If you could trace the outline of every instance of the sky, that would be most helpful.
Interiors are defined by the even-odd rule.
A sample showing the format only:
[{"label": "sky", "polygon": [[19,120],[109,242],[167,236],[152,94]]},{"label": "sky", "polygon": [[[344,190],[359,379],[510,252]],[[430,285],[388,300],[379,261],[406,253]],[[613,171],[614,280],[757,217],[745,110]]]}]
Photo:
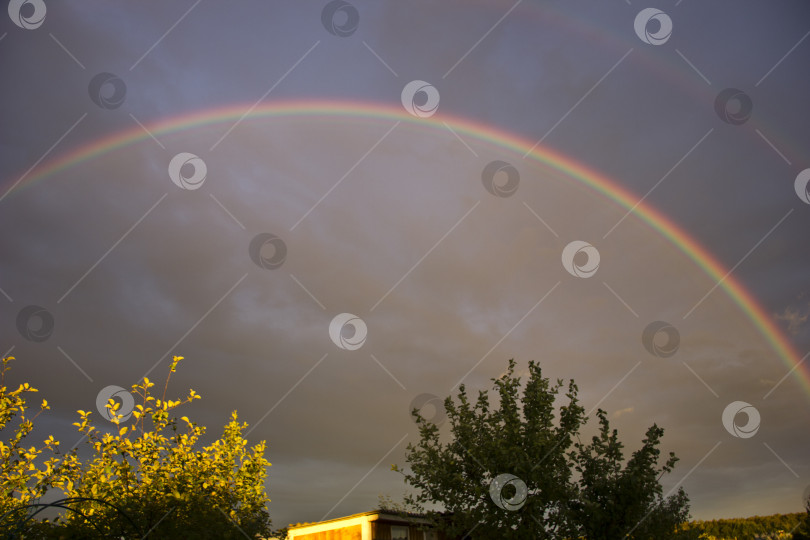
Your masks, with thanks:
[{"label": "sky", "polygon": [[[76,443],[76,409],[92,410],[109,386],[127,388],[145,376],[162,381],[173,354],[186,357],[171,381],[177,396],[192,388],[203,397],[181,413],[206,426],[212,441],[235,409],[248,425],[248,441],[267,440],[269,511],[276,527],[375,509],[380,493],[399,500],[407,488],[390,464],[405,466],[406,446],[419,438],[409,413],[414,404],[454,394],[461,382],[472,392],[489,388],[514,357],[520,374],[536,359],[547,377],[576,380],[585,410],[605,409],[630,452],[653,422],[665,428],[662,449],[681,458],[675,470],[662,480],[666,492],[682,485],[690,496],[693,518],[705,519],[800,511],[810,480],[810,361],[809,194],[810,162],[810,9],[805,2],[586,1],[272,1],[12,2],[0,22],[0,351],[16,357],[11,379],[31,382],[51,404],[34,435],[54,434],[66,449]],[[98,427],[111,425],[94,412]]]}]

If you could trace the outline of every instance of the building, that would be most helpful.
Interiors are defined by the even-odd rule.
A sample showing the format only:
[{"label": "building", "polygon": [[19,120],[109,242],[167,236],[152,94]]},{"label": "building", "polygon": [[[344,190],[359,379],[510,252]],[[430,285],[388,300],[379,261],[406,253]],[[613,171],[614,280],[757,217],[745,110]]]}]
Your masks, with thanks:
[{"label": "building", "polygon": [[423,516],[416,514],[402,515],[382,510],[376,510],[320,522],[291,526],[288,530],[288,540],[450,540],[443,534],[432,529],[430,521]]}]

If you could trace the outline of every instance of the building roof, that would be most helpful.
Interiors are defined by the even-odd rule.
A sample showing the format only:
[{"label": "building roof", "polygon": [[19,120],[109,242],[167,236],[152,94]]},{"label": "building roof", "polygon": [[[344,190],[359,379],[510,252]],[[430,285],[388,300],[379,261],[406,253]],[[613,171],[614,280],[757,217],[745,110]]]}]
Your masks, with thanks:
[{"label": "building roof", "polygon": [[316,525],[320,525],[339,522],[364,517],[369,517],[369,521],[383,520],[392,521],[426,524],[431,522],[424,514],[410,513],[401,513],[388,511],[386,510],[378,509],[350,515],[317,522],[302,523],[288,526],[288,530],[292,530]]}]

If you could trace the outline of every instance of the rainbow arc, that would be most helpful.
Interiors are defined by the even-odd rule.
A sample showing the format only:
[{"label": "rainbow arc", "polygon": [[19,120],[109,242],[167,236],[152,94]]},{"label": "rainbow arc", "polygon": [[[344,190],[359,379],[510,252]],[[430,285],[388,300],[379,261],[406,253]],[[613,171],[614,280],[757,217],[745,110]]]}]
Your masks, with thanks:
[{"label": "rainbow arc", "polygon": [[[790,340],[776,324],[773,318],[739,280],[699,242],[673,221],[649,203],[611,179],[559,152],[494,127],[468,119],[441,114],[428,118],[413,117],[400,108],[387,105],[342,101],[293,100],[259,105],[243,118],[250,105],[235,105],[203,110],[154,122],[145,127],[156,137],[198,127],[274,117],[319,117],[384,120],[396,121],[445,130],[444,121],[458,133],[519,154],[555,169],[595,190],[632,213],[668,240],[704,271],[731,298],[754,325],[789,369],[794,371],[806,394],[810,396],[810,367],[801,365],[802,359]],[[142,128],[137,126],[93,141],[70,151],[36,168],[22,178],[18,177],[13,179],[17,191],[81,163],[149,138],[149,134]]]}]

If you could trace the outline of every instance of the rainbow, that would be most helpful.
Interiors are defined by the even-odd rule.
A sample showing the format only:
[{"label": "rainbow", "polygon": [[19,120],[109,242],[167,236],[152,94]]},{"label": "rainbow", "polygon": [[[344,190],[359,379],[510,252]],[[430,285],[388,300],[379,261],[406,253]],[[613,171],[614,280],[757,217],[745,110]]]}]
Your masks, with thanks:
[{"label": "rainbow", "polygon": [[[802,359],[791,342],[756,299],[728,269],[683,229],[646,201],[639,202],[640,197],[609,178],[561,153],[485,124],[444,114],[438,114],[428,119],[419,119],[408,114],[402,108],[386,105],[344,101],[307,101],[293,100],[260,105],[253,108],[247,105],[234,105],[213,109],[208,109],[151,123],[145,128],[155,137],[207,125],[270,117],[340,117],[397,121],[430,128],[443,127],[442,121],[451,125],[456,132],[518,153],[558,170],[590,187],[634,214],[667,239],[701,268],[714,282],[718,283],[754,325],[790,370],[795,371],[806,393],[810,396],[810,366],[801,366]],[[148,131],[137,125],[130,129],[115,133],[79,147],[17,177],[2,197],[73,166],[118,149],[149,138]]]}]

